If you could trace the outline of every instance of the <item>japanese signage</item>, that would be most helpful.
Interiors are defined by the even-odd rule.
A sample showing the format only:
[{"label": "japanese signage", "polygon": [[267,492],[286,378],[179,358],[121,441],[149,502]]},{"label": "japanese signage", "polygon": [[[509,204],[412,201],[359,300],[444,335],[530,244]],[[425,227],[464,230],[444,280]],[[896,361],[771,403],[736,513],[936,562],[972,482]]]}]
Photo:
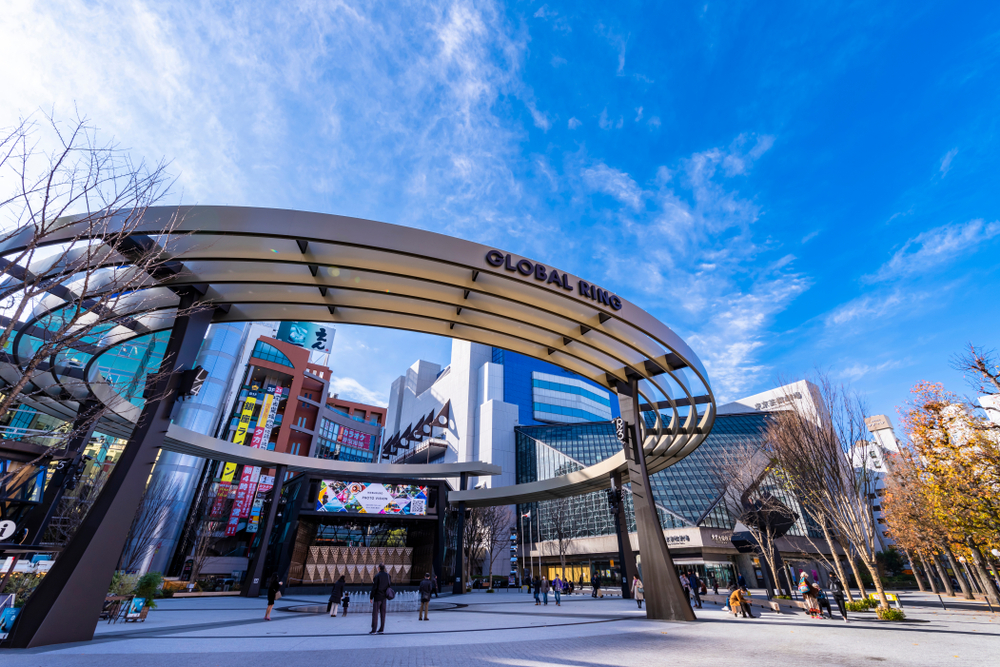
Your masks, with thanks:
[{"label": "japanese signage", "polygon": [[426,515],[427,487],[413,485],[352,482],[325,480],[321,482],[315,511],[332,512],[344,512],[376,514]]},{"label": "japanese signage", "polygon": [[338,433],[337,442],[353,447],[363,449],[370,449],[370,443],[371,435],[362,432],[357,430],[341,426]]},{"label": "japanese signage", "polygon": [[276,337],[279,340],[313,351],[328,353],[332,352],[332,344],[335,332],[333,328],[314,323],[304,322],[281,322]]}]

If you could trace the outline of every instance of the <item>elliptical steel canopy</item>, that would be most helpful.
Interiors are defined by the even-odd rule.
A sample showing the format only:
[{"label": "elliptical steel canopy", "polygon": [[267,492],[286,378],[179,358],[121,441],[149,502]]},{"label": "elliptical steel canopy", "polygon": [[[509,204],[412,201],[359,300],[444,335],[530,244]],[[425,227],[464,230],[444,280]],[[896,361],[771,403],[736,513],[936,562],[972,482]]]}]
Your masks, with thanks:
[{"label": "elliptical steel canopy", "polygon": [[[668,467],[696,449],[712,427],[716,405],[702,361],[671,329],[635,305],[589,281],[545,264],[494,248],[422,230],[342,216],[273,209],[199,206],[149,208],[131,234],[164,242],[180,269],[164,276],[150,276],[147,289],[160,305],[156,312],[142,314],[145,332],[170,329],[179,299],[171,288],[197,285],[205,303],[218,306],[213,321],[308,321],[385,327],[469,340],[545,360],[615,391],[628,391],[628,381],[638,377],[643,409],[655,413],[654,426],[639,425],[650,474]],[[610,472],[628,473],[623,453],[591,467],[557,478],[522,485],[454,492],[452,500],[477,505],[523,502],[573,495],[607,487]],[[98,352],[84,370],[87,388],[113,409],[102,428],[127,434],[140,411],[115,393],[98,372]],[[80,408],[79,382],[62,384],[61,368],[51,370],[49,398],[38,402],[39,409],[67,418]],[[228,443],[171,428],[164,447],[218,459]],[[45,242],[54,244],[77,238],[80,232],[71,216]],[[8,256],[24,245],[16,234],[0,247],[0,255]],[[108,337],[105,350],[140,334],[127,330]],[[105,257],[105,263],[128,263],[125,257]],[[242,459],[253,459],[261,450],[247,449]],[[50,296],[44,306],[51,311],[58,296]],[[27,269],[47,271],[42,263]]]}]

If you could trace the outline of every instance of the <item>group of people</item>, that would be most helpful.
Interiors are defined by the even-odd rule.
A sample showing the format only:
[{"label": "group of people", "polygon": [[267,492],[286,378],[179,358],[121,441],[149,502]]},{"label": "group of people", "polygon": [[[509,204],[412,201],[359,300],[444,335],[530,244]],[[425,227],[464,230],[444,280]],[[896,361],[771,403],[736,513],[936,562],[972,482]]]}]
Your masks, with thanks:
[{"label": "group of people", "polygon": [[[833,619],[833,614],[829,599],[822,587],[815,582],[810,581],[807,573],[803,571],[800,575],[798,589],[804,601],[808,606],[808,612],[811,618],[823,618],[824,608],[829,618]],[[845,602],[844,588],[835,574],[829,572],[828,576],[830,583],[829,587],[835,602],[844,621],[848,621]]]},{"label": "group of people", "polygon": [[556,606],[561,606],[561,597],[563,593],[572,594],[574,587],[573,581],[564,581],[557,574],[554,579],[550,581],[544,576],[537,576],[533,578],[531,583],[536,606],[541,604],[548,605],[548,595],[551,590],[554,596]]},{"label": "group of people", "polygon": [[707,593],[705,582],[694,572],[689,570],[679,576],[681,586],[690,605],[696,608],[702,608],[702,604],[701,595]]}]

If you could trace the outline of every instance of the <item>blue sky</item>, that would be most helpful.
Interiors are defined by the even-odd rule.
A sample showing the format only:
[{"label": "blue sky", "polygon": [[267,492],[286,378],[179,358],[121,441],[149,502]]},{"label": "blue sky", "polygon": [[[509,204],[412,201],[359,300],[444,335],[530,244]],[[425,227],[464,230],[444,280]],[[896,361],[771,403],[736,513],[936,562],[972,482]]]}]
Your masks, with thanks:
[{"label": "blue sky", "polygon": [[[0,57],[5,93],[0,100],[0,126],[41,108],[65,118],[76,108],[138,156],[171,159],[178,202],[298,208],[357,216],[445,232],[536,258],[614,289],[676,329],[706,362],[719,397],[731,400],[820,369],[868,394],[872,410],[893,415],[918,379],[938,380],[963,393],[967,387],[948,362],[968,342],[998,347],[997,252],[1000,247],[1000,86],[1000,6],[995,3],[698,3],[422,2],[360,4],[323,2],[195,3],[50,2],[15,2],[0,17]],[[358,397],[384,397],[392,379],[419,356],[446,364],[449,342],[423,336],[341,328],[333,361],[342,389]]]}]

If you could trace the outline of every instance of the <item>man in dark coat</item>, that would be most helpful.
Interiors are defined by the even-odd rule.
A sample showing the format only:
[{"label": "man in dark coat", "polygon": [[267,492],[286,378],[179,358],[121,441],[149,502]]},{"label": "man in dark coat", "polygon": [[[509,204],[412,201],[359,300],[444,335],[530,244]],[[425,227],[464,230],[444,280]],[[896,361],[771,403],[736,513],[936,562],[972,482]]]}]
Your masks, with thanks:
[{"label": "man in dark coat", "polygon": [[334,586],[333,591],[328,601],[327,610],[330,615],[336,617],[342,599],[346,582],[343,574],[337,581]]},{"label": "man in dark coat", "polygon": [[592,597],[597,598],[599,595],[601,584],[601,580],[599,575],[595,573],[591,580],[592,586]]},{"label": "man in dark coat", "polygon": [[429,620],[428,615],[429,604],[433,589],[433,585],[430,573],[426,573],[424,579],[420,582],[418,590],[420,597],[420,612],[418,620]]},{"label": "man in dark coat", "polygon": [[[372,604],[372,628],[370,634],[376,634],[376,628],[378,627],[377,634],[383,634],[384,628],[387,605],[387,591],[391,585],[391,581],[384,564],[379,564],[379,572],[374,576],[370,597]],[[381,624],[377,624],[380,616]]]}]

